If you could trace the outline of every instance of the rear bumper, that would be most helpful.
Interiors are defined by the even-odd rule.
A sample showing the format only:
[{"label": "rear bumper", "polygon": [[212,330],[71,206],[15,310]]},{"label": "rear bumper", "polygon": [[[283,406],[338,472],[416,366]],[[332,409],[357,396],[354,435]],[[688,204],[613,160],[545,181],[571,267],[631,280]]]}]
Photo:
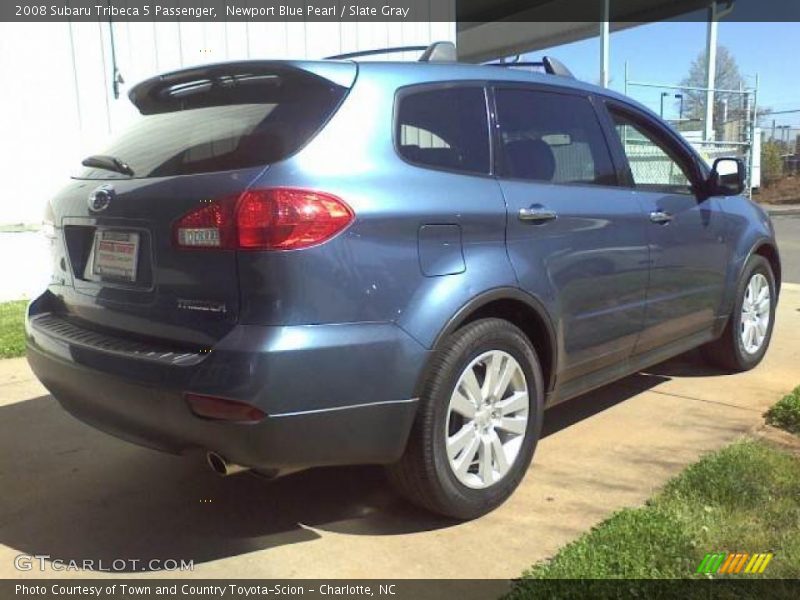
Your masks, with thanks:
[{"label": "rear bumper", "polygon": [[[413,386],[426,357],[426,350],[393,324],[355,324],[285,327],[239,326],[201,357],[168,362],[89,346],[78,340],[65,338],[36,325],[41,314],[38,300],[30,307],[27,323],[28,360],[35,374],[67,411],[96,428],[141,445],[176,453],[199,449],[216,451],[234,463],[265,470],[289,470],[323,465],[382,464],[396,461],[402,454],[416,411]],[[269,416],[255,424],[219,422],[194,415],[182,397],[186,391],[240,400],[259,407]]]}]

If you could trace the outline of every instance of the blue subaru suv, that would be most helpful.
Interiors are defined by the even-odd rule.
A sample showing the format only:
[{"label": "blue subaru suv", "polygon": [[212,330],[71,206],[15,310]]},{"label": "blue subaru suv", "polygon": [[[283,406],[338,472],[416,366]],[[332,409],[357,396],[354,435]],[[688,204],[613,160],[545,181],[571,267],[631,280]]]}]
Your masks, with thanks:
[{"label": "blue subaru suv", "polygon": [[48,204],[53,265],[50,286],[29,307],[26,326],[29,363],[37,376],[69,413],[101,430],[142,445],[175,453],[203,452],[212,468],[223,475],[246,470],[274,476],[321,465],[383,464],[403,496],[427,509],[456,518],[471,519],[497,507],[515,490],[531,462],[546,408],[698,346],[709,360],[726,370],[748,370],[760,362],[770,342],[781,272],[773,228],[766,213],[743,195],[744,167],[737,159],[719,159],[710,168],[687,142],[650,111],[619,94],[576,81],[557,61],[544,60],[545,72],[457,63],[442,45],[433,47],[420,62],[360,62],[352,60],[230,62],[186,69],[144,80],[128,94],[142,116],[101,153],[84,159],[83,168]]}]

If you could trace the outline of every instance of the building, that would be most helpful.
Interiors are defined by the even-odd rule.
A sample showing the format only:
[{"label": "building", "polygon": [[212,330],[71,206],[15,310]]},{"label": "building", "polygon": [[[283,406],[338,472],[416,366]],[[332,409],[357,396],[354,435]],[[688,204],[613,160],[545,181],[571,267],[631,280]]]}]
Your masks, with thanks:
[{"label": "building", "polygon": [[[14,174],[6,179],[0,210],[0,223],[40,223],[45,200],[63,184],[84,156],[101,151],[108,136],[128,125],[137,113],[125,95],[132,85],[152,75],[197,64],[240,59],[320,58],[344,52],[393,46],[426,45],[435,40],[456,40],[455,21],[407,23],[244,22],[230,23],[179,22],[145,23],[104,22],[0,23],[0,78],[4,83],[0,114],[0,155],[5,172]],[[399,59],[414,59],[418,53],[395,55]]]}]

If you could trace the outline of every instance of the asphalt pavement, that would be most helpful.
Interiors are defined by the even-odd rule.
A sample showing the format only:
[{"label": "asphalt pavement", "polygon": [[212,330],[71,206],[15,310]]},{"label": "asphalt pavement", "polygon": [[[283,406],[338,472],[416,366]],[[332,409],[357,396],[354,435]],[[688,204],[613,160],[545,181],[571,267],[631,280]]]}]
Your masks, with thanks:
[{"label": "asphalt pavement", "polygon": [[783,282],[800,283],[800,214],[795,215],[773,215],[772,219],[775,226],[782,266],[783,276]]}]

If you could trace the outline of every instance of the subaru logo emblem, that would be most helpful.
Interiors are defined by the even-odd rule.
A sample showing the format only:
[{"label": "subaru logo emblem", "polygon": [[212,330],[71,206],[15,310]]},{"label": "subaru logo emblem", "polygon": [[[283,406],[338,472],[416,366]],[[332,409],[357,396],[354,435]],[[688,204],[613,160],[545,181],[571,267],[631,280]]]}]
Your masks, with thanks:
[{"label": "subaru logo emblem", "polygon": [[112,186],[108,185],[102,185],[93,191],[88,198],[88,207],[91,212],[100,212],[106,209],[109,205],[114,195],[114,190]]}]

